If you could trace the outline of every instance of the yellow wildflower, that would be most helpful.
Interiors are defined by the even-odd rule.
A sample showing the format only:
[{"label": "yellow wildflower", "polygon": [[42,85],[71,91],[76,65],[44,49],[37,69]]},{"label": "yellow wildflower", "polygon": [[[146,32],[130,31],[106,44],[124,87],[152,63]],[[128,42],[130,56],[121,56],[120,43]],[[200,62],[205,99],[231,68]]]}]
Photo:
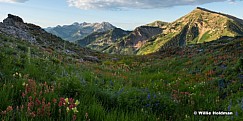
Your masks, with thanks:
[{"label": "yellow wildflower", "polygon": [[68,113],[70,109],[69,108],[68,106],[66,109],[66,110]]},{"label": "yellow wildflower", "polygon": [[25,82],[21,85],[25,86],[27,84]]},{"label": "yellow wildflower", "polygon": [[76,99],[75,104],[76,106],[80,104],[81,103],[77,100]]},{"label": "yellow wildflower", "polygon": [[69,103],[69,99],[67,98],[65,98],[65,101],[68,105]]},{"label": "yellow wildflower", "polygon": [[72,109],[74,113],[78,113],[78,111],[76,107],[74,108],[72,108]]}]

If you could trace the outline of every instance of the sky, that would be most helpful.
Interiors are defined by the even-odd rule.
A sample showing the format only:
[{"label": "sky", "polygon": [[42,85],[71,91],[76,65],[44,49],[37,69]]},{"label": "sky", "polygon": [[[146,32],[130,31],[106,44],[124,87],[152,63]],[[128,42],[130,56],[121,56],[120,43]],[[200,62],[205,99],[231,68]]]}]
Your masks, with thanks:
[{"label": "sky", "polygon": [[109,22],[115,26],[127,30],[132,30],[136,27],[150,23],[157,20],[168,22],[172,22],[187,14],[197,7],[202,7],[214,11],[229,14],[237,17],[243,20],[243,0],[0,0],[0,21],[6,18],[9,13],[19,16],[26,22],[35,24],[40,26],[44,28],[49,27],[53,27],[59,25],[69,25],[75,22],[81,23],[84,22],[92,23],[99,22]]}]

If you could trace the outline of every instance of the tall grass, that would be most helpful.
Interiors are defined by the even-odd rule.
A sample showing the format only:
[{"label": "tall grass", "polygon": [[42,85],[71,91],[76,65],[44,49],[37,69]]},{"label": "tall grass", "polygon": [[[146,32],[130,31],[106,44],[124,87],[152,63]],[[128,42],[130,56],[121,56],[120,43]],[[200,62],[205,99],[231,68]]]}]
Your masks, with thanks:
[{"label": "tall grass", "polygon": [[[112,121],[126,121],[187,120],[189,121],[194,120],[242,120],[243,110],[243,104],[242,81],[243,77],[241,59],[242,55],[231,56],[231,53],[226,53],[222,50],[218,50],[213,53],[206,53],[199,55],[188,52],[190,56],[180,55],[168,56],[161,59],[148,56],[143,57],[127,57],[118,61],[106,60],[105,63],[95,63],[85,62],[79,63],[72,61],[60,60],[51,54],[45,54],[38,56],[38,50],[31,46],[31,52],[29,47],[21,47],[20,51],[10,48],[5,47],[0,49],[0,119],[5,121],[10,120],[57,120]],[[194,111],[233,111],[234,114],[230,116],[205,116],[193,115]]]}]

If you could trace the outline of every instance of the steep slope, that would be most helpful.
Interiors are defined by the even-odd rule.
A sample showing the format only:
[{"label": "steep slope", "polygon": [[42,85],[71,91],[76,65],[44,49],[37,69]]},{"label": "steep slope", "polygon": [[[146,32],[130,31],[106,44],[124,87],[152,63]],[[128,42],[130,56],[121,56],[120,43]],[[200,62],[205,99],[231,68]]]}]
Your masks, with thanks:
[{"label": "steep slope", "polygon": [[76,22],[71,25],[67,25],[61,26],[59,25],[55,27],[49,27],[45,29],[46,31],[55,35],[62,38],[62,39],[73,42],[76,40],[82,39],[88,35],[89,35],[94,32],[103,32],[108,31],[115,28],[117,28],[107,22],[97,23],[85,23],[87,22],[81,23],[80,24]]},{"label": "steep slope", "polygon": [[24,23],[23,19],[19,17],[14,15],[8,14],[8,17],[1,22],[0,23],[0,34],[4,36],[9,37],[18,38],[15,40],[27,42],[33,46],[34,46],[39,49],[45,51],[49,53],[55,53],[59,55],[65,53],[65,56],[67,56],[78,59],[83,59],[83,57],[88,56],[96,56],[96,52],[93,51],[89,49],[83,48],[73,43],[67,42],[58,37],[47,32],[45,30],[38,26],[33,24],[25,23]]},{"label": "steep slope", "polygon": [[137,50],[143,46],[147,41],[149,39],[156,35],[160,34],[162,32],[162,28],[157,27],[145,26],[141,26],[139,27],[138,27],[132,32],[128,35],[122,38],[121,39],[119,42],[106,49],[104,52],[111,53],[128,54],[128,55],[135,54]]},{"label": "steep slope", "polygon": [[112,45],[118,41],[118,39],[119,39],[129,34],[130,32],[131,31],[126,31],[119,28],[116,28],[109,31],[105,32],[97,32],[93,33],[90,35],[89,35],[83,39],[77,41],[77,44],[81,45],[81,46],[90,48],[94,50],[102,51],[106,49],[108,47]]},{"label": "steep slope", "polygon": [[215,12],[202,8],[198,7],[190,13],[172,23],[167,24],[163,33],[159,35],[155,38],[150,39],[148,43],[147,43],[141,48],[140,49],[137,54],[146,54],[155,52],[161,49],[162,48],[166,48],[176,46],[184,46],[188,44],[193,44],[207,42],[218,39],[221,37],[226,36],[230,37],[241,36],[243,35],[243,20],[237,18],[232,16],[220,13]]}]

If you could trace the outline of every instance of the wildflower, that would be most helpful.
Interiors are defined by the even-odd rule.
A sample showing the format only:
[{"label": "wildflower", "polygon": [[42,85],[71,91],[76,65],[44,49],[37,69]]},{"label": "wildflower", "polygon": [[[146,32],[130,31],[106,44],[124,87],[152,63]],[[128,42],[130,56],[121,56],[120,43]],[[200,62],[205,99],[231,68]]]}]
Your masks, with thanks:
[{"label": "wildflower", "polygon": [[12,106],[8,106],[6,110],[8,112],[12,111],[13,110]]},{"label": "wildflower", "polygon": [[228,106],[228,111],[230,111],[231,107],[231,105]]},{"label": "wildflower", "polygon": [[150,99],[150,94],[148,94],[147,98]]},{"label": "wildflower", "polygon": [[61,101],[59,101],[58,105],[60,108],[63,104],[63,102]]},{"label": "wildflower", "polygon": [[59,113],[61,114],[61,109],[59,109]]},{"label": "wildflower", "polygon": [[74,121],[78,118],[77,117],[76,115],[73,115],[73,121]]},{"label": "wildflower", "polygon": [[68,100],[70,104],[73,104],[74,100],[73,98],[69,98],[69,100]]},{"label": "wildflower", "polygon": [[184,93],[185,92],[181,92],[179,93],[183,95]]},{"label": "wildflower", "polygon": [[24,98],[26,94],[23,92],[22,93],[22,97]]},{"label": "wildflower", "polygon": [[238,116],[238,112],[236,111],[235,115]]},{"label": "wildflower", "polygon": [[75,104],[70,104],[72,105],[69,105],[70,110],[71,109],[75,107]]},{"label": "wildflower", "polygon": [[73,108],[72,109],[74,113],[78,113],[77,107]]},{"label": "wildflower", "polygon": [[62,96],[60,99],[60,101],[65,102],[65,100]]},{"label": "wildflower", "polygon": [[52,100],[54,104],[55,102],[56,104],[57,100],[55,98]]},{"label": "wildflower", "polygon": [[30,107],[28,107],[27,110],[29,113],[31,111]]},{"label": "wildflower", "polygon": [[33,119],[36,115],[35,112],[31,112],[30,115]]},{"label": "wildflower", "polygon": [[88,119],[88,113],[86,111],[85,118]]},{"label": "wildflower", "polygon": [[37,115],[40,115],[41,113],[41,109],[39,107],[37,110]]},{"label": "wildflower", "polygon": [[7,110],[1,112],[2,115],[6,115],[7,112],[5,111]]},{"label": "wildflower", "polygon": [[185,95],[189,95],[190,93],[189,92],[185,92]]},{"label": "wildflower", "polygon": [[28,105],[26,105],[30,108],[33,107],[33,102],[28,102]]},{"label": "wildflower", "polygon": [[69,99],[67,98],[65,98],[65,101],[68,105],[69,103]]},{"label": "wildflower", "polygon": [[150,107],[150,104],[146,104],[145,107]]},{"label": "wildflower", "polygon": [[47,105],[49,108],[51,105],[51,103],[49,101]]},{"label": "wildflower", "polygon": [[44,106],[45,102],[45,98],[42,98],[42,103]]},{"label": "wildflower", "polygon": [[114,86],[114,84],[112,80],[110,80],[110,85],[113,86]]},{"label": "wildflower", "polygon": [[156,98],[156,94],[154,94],[154,98]]},{"label": "wildflower", "polygon": [[32,96],[29,96],[29,101],[32,101]]},{"label": "wildflower", "polygon": [[177,90],[172,90],[173,93],[177,93]]},{"label": "wildflower", "polygon": [[36,101],[35,101],[37,106],[41,104],[41,101],[37,98],[36,97]]},{"label": "wildflower", "polygon": [[75,104],[76,106],[80,104],[81,103],[77,100],[76,99]]},{"label": "wildflower", "polygon": [[66,109],[66,110],[68,113],[70,109],[69,108],[68,106]]}]

